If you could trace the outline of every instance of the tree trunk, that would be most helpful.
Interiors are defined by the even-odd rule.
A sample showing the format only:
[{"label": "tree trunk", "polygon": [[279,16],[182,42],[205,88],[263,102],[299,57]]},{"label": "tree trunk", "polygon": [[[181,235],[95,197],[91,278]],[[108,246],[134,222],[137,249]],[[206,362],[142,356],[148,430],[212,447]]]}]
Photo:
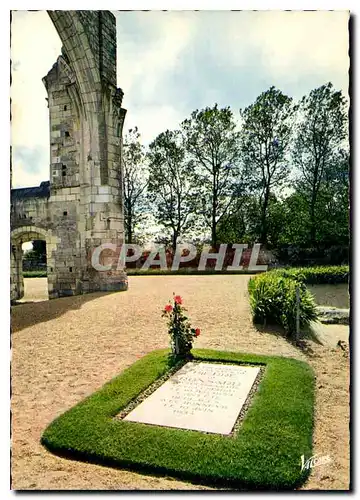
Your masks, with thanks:
[{"label": "tree trunk", "polygon": [[268,188],[267,187],[265,194],[264,201],[262,209],[261,218],[261,229],[260,242],[264,244],[268,243],[267,242],[267,235],[268,231],[267,224],[267,211],[270,193]]},{"label": "tree trunk", "polygon": [[212,248],[215,248],[217,241],[216,226],[216,209],[217,195],[215,181],[215,175],[213,178],[213,188],[212,209],[212,213],[211,236],[211,240]]},{"label": "tree trunk", "polygon": [[315,209],[317,198],[319,182],[319,160],[316,160],[315,164],[314,175],[311,188],[310,212],[310,241],[313,246],[316,242],[316,228],[315,213]]},{"label": "tree trunk", "polygon": [[127,232],[127,243],[131,244],[133,243],[132,238],[133,240],[132,222],[132,217],[131,212],[128,217]]},{"label": "tree trunk", "polygon": [[217,242],[216,225],[215,219],[213,216],[212,225],[212,233],[211,240],[212,248],[215,248]]},{"label": "tree trunk", "polygon": [[173,232],[172,241],[172,247],[174,254],[176,250],[177,238],[178,240],[178,235],[176,231]]},{"label": "tree trunk", "polygon": [[310,241],[313,246],[316,242],[316,228],[315,213],[315,209],[316,197],[314,192],[313,191],[310,206]]}]

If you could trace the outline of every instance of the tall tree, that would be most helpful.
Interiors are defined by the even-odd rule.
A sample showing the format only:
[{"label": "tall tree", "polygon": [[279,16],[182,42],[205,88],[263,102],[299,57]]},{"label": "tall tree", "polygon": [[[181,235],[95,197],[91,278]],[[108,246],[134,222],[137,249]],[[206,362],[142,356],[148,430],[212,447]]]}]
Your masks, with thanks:
[{"label": "tall tree", "polygon": [[171,131],[167,130],[159,135],[150,145],[148,154],[150,174],[148,188],[149,198],[156,208],[155,217],[158,223],[171,232],[172,247],[175,251],[178,238],[185,235],[194,224],[197,199],[194,191],[192,170],[186,158],[186,154],[181,135],[179,131]]},{"label": "tall tree", "polygon": [[258,222],[258,203],[256,197],[253,195],[249,194],[247,195],[243,195],[237,200],[234,203],[231,210],[224,218],[220,220],[217,230],[217,235],[218,243],[252,243],[256,238],[258,230],[257,226]]},{"label": "tall tree", "polygon": [[134,239],[135,231],[139,224],[145,220],[146,216],[146,189],[148,182],[148,169],[146,163],[145,147],[140,143],[140,134],[137,127],[130,129],[124,139],[123,150],[123,174],[124,196],[124,214],[125,238],[127,243],[135,243]]},{"label": "tall tree", "polygon": [[181,126],[187,151],[191,157],[194,170],[194,178],[202,204],[201,211],[206,225],[211,231],[211,241],[213,248],[217,242],[217,230],[219,223],[231,213],[230,208],[241,192],[240,159],[239,133],[236,129],[236,124],[232,112],[229,107],[219,108],[216,103],[213,108],[207,107],[202,110],[196,110],[192,113],[190,118],[182,122]]},{"label": "tall tree", "polygon": [[327,242],[336,245],[349,245],[349,153],[345,150],[339,150],[333,157],[333,161],[327,170],[324,181],[319,191],[317,200],[315,213],[316,221],[316,242]]},{"label": "tall tree", "polygon": [[347,134],[347,124],[346,101],[341,91],[336,91],[331,83],[327,84],[313,90],[301,99],[299,111],[300,120],[296,127],[296,137],[293,150],[293,162],[298,167],[300,175],[299,182],[299,187],[306,195],[308,200],[309,220],[309,239],[313,245],[317,239],[317,226],[319,222],[317,211],[317,206],[323,191],[331,184],[331,177],[335,183],[336,174],[334,178],[337,166],[341,168],[344,164],[337,161],[340,149],[344,147]]},{"label": "tall tree", "polygon": [[259,236],[260,242],[266,244],[268,237],[268,215],[270,198],[274,188],[280,189],[287,180],[290,172],[288,153],[291,140],[291,132],[296,109],[292,99],[273,86],[258,97],[253,104],[240,111],[242,122],[241,148],[247,177],[251,179],[254,192],[259,194],[260,224],[260,232]]},{"label": "tall tree", "polygon": [[24,255],[24,260],[29,261],[36,264],[46,264],[46,242],[43,240],[35,240],[31,242],[33,246],[31,250],[25,252]]},{"label": "tall tree", "polygon": [[46,242],[43,240],[36,240],[32,241],[33,248],[32,249],[33,255],[37,258],[42,262],[46,262]]},{"label": "tall tree", "polygon": [[269,202],[267,223],[268,227],[268,242],[273,248],[278,246],[292,244],[302,246],[306,244],[307,240],[308,215],[306,207],[306,201],[304,197],[301,193],[294,191],[286,196],[276,197],[272,194]]}]

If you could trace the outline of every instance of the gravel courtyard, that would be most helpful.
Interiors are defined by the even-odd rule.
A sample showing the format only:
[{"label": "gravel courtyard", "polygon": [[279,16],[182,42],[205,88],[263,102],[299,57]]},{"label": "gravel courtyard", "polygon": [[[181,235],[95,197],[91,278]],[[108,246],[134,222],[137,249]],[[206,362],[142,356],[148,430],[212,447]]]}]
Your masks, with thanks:
[{"label": "gravel courtyard", "polygon": [[[194,342],[197,347],[289,356],[304,360],[313,366],[316,374],[316,413],[314,437],[314,454],[330,455],[332,462],[314,468],[308,481],[301,489],[349,489],[349,360],[346,352],[339,348],[330,348],[307,340],[302,351],[274,333],[258,332],[251,323],[247,292],[248,276],[157,276],[129,277],[129,291],[117,293],[99,293],[40,302],[24,303],[12,307],[12,489],[27,489],[160,490],[198,490],[206,487],[162,477],[156,477],[58,458],[47,451],[40,445],[41,434],[52,420],[93,392],[151,350],[169,346],[165,321],[161,316],[161,310],[174,291],[182,296],[192,324],[201,329],[201,336]],[[47,282],[34,280],[36,300],[39,300],[38,291]],[[31,300],[31,280],[27,280],[27,300]]]}]

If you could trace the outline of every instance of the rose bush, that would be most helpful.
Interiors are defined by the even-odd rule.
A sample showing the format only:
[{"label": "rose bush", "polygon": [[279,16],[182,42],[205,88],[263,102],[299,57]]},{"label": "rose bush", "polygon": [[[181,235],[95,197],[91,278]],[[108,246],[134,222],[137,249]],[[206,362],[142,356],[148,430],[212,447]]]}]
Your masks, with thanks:
[{"label": "rose bush", "polygon": [[173,301],[166,304],[161,315],[168,318],[168,332],[170,336],[172,353],[176,357],[190,357],[190,353],[192,348],[192,343],[195,337],[200,335],[200,328],[192,328],[187,316],[184,314],[186,310],[182,305],[182,297],[173,293]]}]

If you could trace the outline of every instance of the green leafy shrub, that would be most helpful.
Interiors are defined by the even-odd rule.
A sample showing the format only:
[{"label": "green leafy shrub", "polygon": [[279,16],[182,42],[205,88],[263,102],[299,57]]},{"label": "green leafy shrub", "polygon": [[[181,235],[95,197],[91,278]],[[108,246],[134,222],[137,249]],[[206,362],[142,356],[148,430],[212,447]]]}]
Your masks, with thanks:
[{"label": "green leafy shrub", "polygon": [[23,277],[26,278],[38,278],[47,277],[47,271],[45,270],[38,270],[34,271],[23,271]]},{"label": "green leafy shrub", "polygon": [[349,277],[349,265],[344,265],[342,266],[324,266],[308,267],[292,268],[282,269],[277,271],[286,277],[290,277],[298,279],[307,284],[331,284],[348,283]]},{"label": "green leafy shrub", "polygon": [[262,274],[250,279],[248,287],[253,318],[254,323],[271,324],[276,324],[282,326],[290,337],[296,330],[296,289],[299,288],[300,302],[299,308],[300,310],[299,321],[301,329],[308,326],[311,321],[317,319],[316,306],[313,296],[304,284],[302,275],[294,276],[285,276],[281,270],[277,270]]}]

